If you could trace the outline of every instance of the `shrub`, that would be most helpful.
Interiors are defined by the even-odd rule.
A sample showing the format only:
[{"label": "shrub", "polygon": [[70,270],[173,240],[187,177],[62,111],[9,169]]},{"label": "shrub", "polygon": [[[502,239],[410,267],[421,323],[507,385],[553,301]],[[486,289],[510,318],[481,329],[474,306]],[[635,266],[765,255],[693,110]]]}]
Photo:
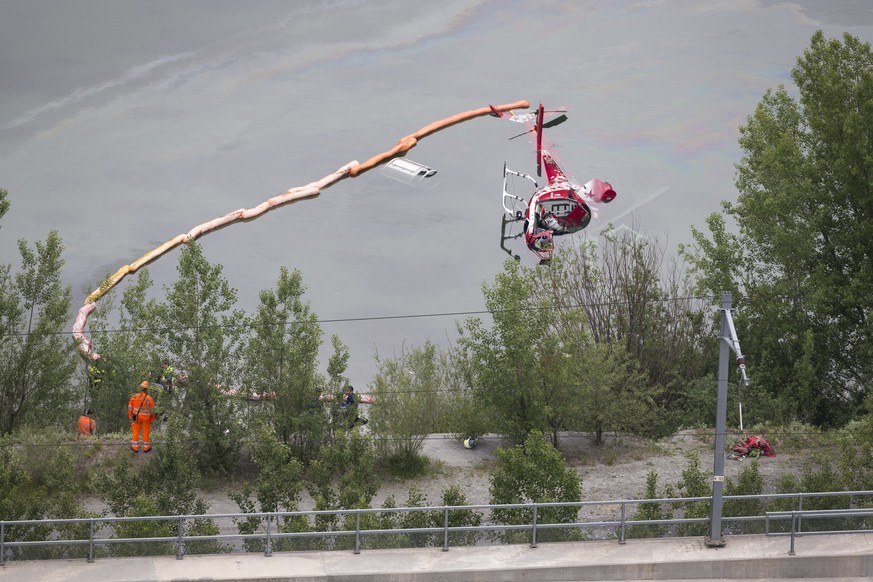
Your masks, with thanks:
[{"label": "shrub", "polygon": [[[759,462],[754,460],[739,472],[736,482],[728,477],[725,487],[725,496],[744,495],[760,495],[763,491],[763,478],[760,472]],[[723,508],[723,516],[728,517],[755,516],[763,516],[766,509],[766,503],[760,499],[726,499]],[[731,522],[727,529],[733,534],[741,534],[764,533],[763,521],[743,521],[741,522]]]},{"label": "shrub", "polygon": [[[661,503],[653,502],[648,502],[639,504],[633,518],[634,521],[652,521],[665,519],[669,519],[670,514],[664,511]],[[625,534],[625,538],[655,538],[663,536],[667,529],[665,525],[634,525],[627,528]],[[644,495],[644,499],[658,499],[657,486],[658,473],[654,470],[650,470],[647,475],[646,484],[646,489]]]},{"label": "shrub", "polygon": [[[535,430],[530,432],[523,444],[506,449],[497,449],[499,466],[491,476],[490,491],[490,504],[508,504],[567,502],[581,502],[581,479],[572,468],[568,468],[559,452],[543,438],[543,434]],[[575,523],[578,515],[579,506],[538,508],[537,524]],[[492,518],[497,524],[516,525],[531,524],[533,519],[533,508],[497,508],[492,511]],[[580,532],[574,529],[550,528],[537,535],[540,541],[563,541],[581,538]],[[530,539],[527,531],[509,531],[495,534],[496,538],[508,543],[518,543]]]},{"label": "shrub", "polygon": [[[711,495],[710,475],[701,470],[699,456],[695,453],[690,453],[688,460],[688,464],[676,486],[679,497],[702,497]],[[709,516],[710,504],[708,500],[674,503],[674,510],[680,510],[683,518],[704,518]],[[678,536],[697,536],[706,535],[709,529],[706,523],[691,523],[689,524],[679,524],[678,529]]]}]

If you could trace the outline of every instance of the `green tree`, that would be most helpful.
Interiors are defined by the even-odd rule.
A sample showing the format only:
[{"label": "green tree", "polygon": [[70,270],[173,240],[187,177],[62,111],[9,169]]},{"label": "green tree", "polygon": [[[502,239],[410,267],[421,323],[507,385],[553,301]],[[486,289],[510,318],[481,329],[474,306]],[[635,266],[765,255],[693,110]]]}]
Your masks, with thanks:
[{"label": "green tree", "polygon": [[[139,383],[145,378],[151,364],[157,357],[156,339],[152,330],[155,300],[146,298],[153,282],[147,269],[142,269],[124,290],[119,305],[114,290],[104,295],[98,305],[89,317],[89,326],[95,351],[100,354],[100,359],[88,366],[98,366],[101,372],[101,381],[89,387],[84,408],[93,408],[99,421],[99,430],[103,433],[128,431],[130,426],[127,416],[127,408],[130,394],[138,390]],[[169,398],[165,397],[155,403],[165,413],[171,408]],[[157,394],[152,393],[153,398],[158,399]]]},{"label": "green tree", "polygon": [[383,460],[399,474],[408,475],[420,474],[426,466],[426,459],[421,453],[425,437],[440,425],[440,413],[444,408],[446,388],[443,381],[448,363],[446,357],[440,353],[435,345],[428,341],[421,347],[403,351],[398,358],[377,361],[379,368],[373,380],[373,393],[377,402],[369,416],[375,439],[377,452]]},{"label": "green tree", "polygon": [[[549,444],[539,431],[530,432],[523,444],[497,450],[499,465],[490,478],[490,501],[491,505],[508,504],[581,502],[581,479],[572,467],[567,467],[559,451]],[[537,524],[551,524],[574,523],[578,517],[579,506],[543,507],[537,510]],[[491,511],[495,523],[509,525],[531,524],[533,520],[533,510],[529,508],[498,508]],[[578,539],[580,533],[576,530],[560,528],[539,530],[538,541],[556,541]],[[509,531],[494,536],[511,544],[529,540],[529,532]]]},{"label": "green tree", "polygon": [[449,432],[454,433],[456,437],[462,440],[471,436],[479,436],[494,432],[499,432],[498,424],[494,421],[489,402],[480,398],[480,391],[470,383],[476,377],[472,371],[473,365],[462,349],[451,348],[447,355],[448,363],[444,377],[444,381],[447,391],[451,396],[445,403],[444,425],[436,432]]},{"label": "green tree", "polygon": [[[863,415],[856,421],[846,427],[847,431],[838,443],[840,452],[839,465],[845,488],[852,490],[873,490],[873,394],[868,394],[865,398],[863,405]],[[870,506],[870,500],[865,500],[865,506]]]},{"label": "green tree", "polygon": [[[375,453],[371,441],[357,431],[338,431],[333,442],[320,449],[318,456],[309,466],[307,472],[307,489],[314,502],[314,510],[359,509],[369,508],[372,500],[379,488],[380,482],[375,467]],[[331,531],[344,526],[348,526],[354,529],[354,515],[349,515],[341,522],[336,516],[320,515],[315,518],[315,530],[320,531]],[[336,542],[338,548],[348,548],[354,540],[340,539]]]},{"label": "green tree", "polygon": [[556,326],[557,313],[549,297],[538,297],[535,293],[535,281],[531,273],[509,259],[504,265],[504,272],[497,275],[493,286],[483,286],[486,307],[492,314],[493,323],[489,327],[479,318],[469,318],[459,328],[460,337],[455,355],[466,375],[465,382],[475,391],[475,398],[485,404],[496,431],[522,442],[530,430],[538,430],[549,435],[557,443],[558,432],[565,429],[567,405],[572,403],[578,388],[566,381],[566,367],[573,364],[573,342],[579,340],[561,334]]},{"label": "green tree", "polygon": [[742,306],[736,325],[761,391],[769,400],[781,403],[783,420],[808,419],[820,426],[838,426],[855,413],[873,378],[873,337],[869,320],[873,298],[873,198],[870,177],[873,173],[873,55],[870,45],[846,33],[841,40],[827,38],[818,30],[791,72],[798,97],[785,87],[768,90],[741,130],[740,145],[745,154],[737,165],[738,202],[724,204],[724,214],[734,219],[740,232],[728,236],[724,219],[710,217],[711,240],[694,229],[695,247],[686,253],[696,270],[700,289],[713,293],[728,290],[735,292],[735,303]]},{"label": "green tree", "polygon": [[[21,258],[21,270],[13,275],[9,265],[0,266],[0,396],[0,435],[11,434],[20,424],[29,422],[42,426],[49,424],[68,427],[74,424],[80,401],[71,385],[77,361],[71,338],[63,333],[68,323],[72,295],[70,287],[62,285],[61,276],[63,244],[57,232],[51,231],[44,242],[37,242],[34,249],[23,239],[17,241]],[[5,191],[1,191],[0,209],[4,214],[8,208]]]},{"label": "green tree", "polygon": [[328,387],[331,392],[338,394],[348,383],[348,378],[344,375],[347,370],[350,356],[350,352],[348,348],[340,339],[338,335],[331,335],[331,344],[334,351],[329,359],[327,368],[328,376]]},{"label": "green tree", "polygon": [[179,370],[187,371],[188,380],[184,390],[180,390],[191,451],[201,471],[207,474],[228,474],[237,463],[242,433],[234,401],[219,389],[238,385],[241,362],[241,338],[248,325],[243,311],[235,310],[236,292],[222,275],[222,266],[208,263],[199,244],[192,242],[182,249],[177,270],[180,278],[166,290],[166,300],[155,307],[155,323],[162,352],[172,354]]},{"label": "green tree", "polygon": [[577,382],[582,382],[575,402],[567,404],[567,408],[572,420],[568,425],[571,429],[594,432],[596,445],[602,445],[604,431],[649,434],[654,423],[651,411],[655,406],[655,390],[650,387],[644,375],[635,369],[635,362],[624,351],[623,346],[608,345],[604,343],[595,343],[585,349],[576,363],[580,369],[574,376]]},{"label": "green tree", "polygon": [[329,358],[327,368],[327,392],[333,395],[333,399],[325,404],[328,413],[330,440],[333,441],[335,433],[340,430],[348,430],[348,421],[346,412],[342,406],[344,388],[349,385],[349,379],[345,376],[351,352],[335,333],[331,338],[333,352]]},{"label": "green tree", "polygon": [[[252,437],[246,440],[258,472],[253,481],[244,484],[240,490],[231,492],[230,496],[244,513],[269,512],[290,512],[297,511],[303,486],[303,466],[294,456],[292,448],[287,444],[281,441],[270,427],[262,425],[252,432]],[[308,521],[306,517],[282,517],[273,527],[273,531],[284,532],[304,531],[308,529]],[[264,519],[255,517],[238,520],[237,525],[240,534],[251,534],[264,530]],[[243,541],[247,551],[264,551],[265,544],[264,540],[248,539]],[[288,540],[279,540],[274,547],[278,550],[287,549],[306,549],[292,543]]]},{"label": "green tree", "polygon": [[623,229],[618,231],[608,230],[596,246],[592,241],[566,248],[559,256],[555,268],[543,271],[545,281],[538,287],[553,296],[555,304],[564,308],[576,307],[584,313],[574,321],[562,318],[559,325],[573,327],[583,326],[574,335],[586,339],[584,351],[575,357],[584,367],[582,372],[595,367],[606,358],[614,360],[612,367],[592,374],[595,378],[605,373],[614,377],[619,371],[630,376],[624,381],[600,387],[600,391],[612,391],[620,385],[623,393],[615,402],[620,407],[634,404],[621,421],[635,420],[637,425],[626,430],[657,436],[671,434],[679,424],[701,423],[697,408],[689,408],[687,385],[710,368],[716,351],[700,348],[712,342],[704,341],[708,323],[699,305],[694,303],[682,263],[667,261],[664,247],[657,240],[638,236],[636,232]]},{"label": "green tree", "polygon": [[327,435],[327,419],[317,398],[324,387],[324,382],[318,372],[318,351],[322,341],[322,331],[317,322],[317,316],[303,300],[305,289],[300,271],[290,273],[283,266],[275,289],[261,290],[259,305],[253,321],[254,329],[245,350],[246,369],[245,376],[245,388],[251,391],[270,394],[272,398],[271,421],[281,441],[291,446],[296,456],[306,461],[313,458]]},{"label": "green tree", "polygon": [[0,188],[0,219],[2,219],[8,211],[10,206],[10,203],[8,199],[8,191],[4,189]]},{"label": "green tree", "polygon": [[493,285],[484,287],[486,305],[492,313],[493,323],[489,328],[481,319],[473,318],[465,322],[454,358],[464,375],[464,382],[471,390],[461,390],[461,411],[488,417],[498,432],[521,440],[531,428],[547,433],[552,443],[557,446],[560,432],[567,430],[592,430],[601,443],[604,430],[626,430],[645,434],[658,433],[663,421],[659,418],[657,397],[662,390],[650,383],[640,369],[639,357],[627,351],[624,340],[617,335],[598,330],[590,321],[598,313],[585,311],[595,306],[580,304],[573,290],[587,281],[568,275],[576,269],[584,273],[586,255],[556,257],[550,270],[522,268],[512,261],[506,262],[504,272],[497,276]]}]

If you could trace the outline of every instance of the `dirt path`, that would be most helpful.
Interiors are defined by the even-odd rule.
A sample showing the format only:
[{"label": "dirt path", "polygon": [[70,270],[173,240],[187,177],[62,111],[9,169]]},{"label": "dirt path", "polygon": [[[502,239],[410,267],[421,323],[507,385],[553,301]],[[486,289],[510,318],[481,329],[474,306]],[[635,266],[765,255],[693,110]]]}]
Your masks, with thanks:
[{"label": "dirt path", "polygon": [[[675,485],[688,465],[689,456],[695,452],[699,455],[701,471],[711,474],[713,467],[713,444],[711,439],[700,436],[693,431],[687,431],[656,443],[628,437],[605,436],[603,445],[597,446],[590,435],[571,434],[563,435],[559,447],[567,460],[582,478],[583,501],[604,501],[645,498],[647,474],[654,469],[658,475],[658,494],[665,485]],[[397,506],[405,505],[411,487],[416,486],[423,491],[429,505],[440,505],[443,490],[457,484],[466,497],[468,504],[488,504],[490,500],[489,489],[489,474],[497,465],[496,449],[503,443],[499,437],[485,437],[474,450],[465,449],[459,441],[450,435],[434,434],[425,439],[423,453],[429,458],[431,466],[428,476],[414,480],[384,478],[380,489],[372,503],[373,508],[381,507],[387,498],[393,494]],[[777,457],[760,459],[759,468],[765,482],[765,492],[773,491],[776,479],[785,472],[798,473],[799,461],[796,455],[777,453]],[[239,510],[222,491],[204,494],[214,513],[234,512]],[[747,459],[741,461],[725,460],[725,476],[733,479],[753,461]],[[618,505],[606,505],[594,513],[599,517],[617,517]],[[311,509],[311,499],[304,495],[300,509]]]},{"label": "dirt path", "polygon": [[[693,431],[685,431],[655,444],[630,437],[605,436],[603,445],[597,446],[590,434],[563,434],[558,444],[569,465],[575,468],[582,479],[583,501],[595,501],[643,498],[645,493],[647,474],[654,469],[658,475],[659,492],[666,485],[675,485],[688,465],[690,455],[697,452],[703,472],[712,473],[714,445],[711,439],[699,436]],[[464,449],[461,443],[447,435],[431,435],[425,442],[424,453],[437,468],[436,474],[418,483],[433,504],[438,504],[442,490],[453,484],[459,484],[469,503],[489,503],[489,473],[497,465],[496,448],[503,443],[498,437],[486,438],[473,450]],[[776,479],[786,471],[796,473],[798,469],[796,456],[783,454],[770,458],[760,458],[759,467],[765,482],[765,490],[771,490]],[[394,480],[384,482],[374,506],[392,492],[399,502],[406,498],[403,493],[412,483]],[[747,459],[741,461],[725,460],[725,476],[734,479],[751,461]]]}]

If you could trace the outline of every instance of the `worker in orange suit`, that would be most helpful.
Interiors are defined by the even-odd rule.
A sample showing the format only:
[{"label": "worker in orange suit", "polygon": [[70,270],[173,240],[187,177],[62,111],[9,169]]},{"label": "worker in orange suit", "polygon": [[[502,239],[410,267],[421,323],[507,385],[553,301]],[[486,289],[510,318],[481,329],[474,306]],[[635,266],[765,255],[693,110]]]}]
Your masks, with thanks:
[{"label": "worker in orange suit", "polygon": [[139,452],[140,448],[140,434],[142,437],[142,450],[146,453],[151,450],[150,437],[150,428],[151,423],[155,418],[155,406],[152,397],[148,395],[149,386],[149,382],[145,380],[140,383],[141,391],[132,395],[129,401],[128,416],[132,422],[132,434],[131,449],[135,452]]},{"label": "worker in orange suit", "polygon": [[96,433],[96,423],[92,417],[94,413],[92,409],[88,409],[85,414],[78,419],[78,431],[80,437],[90,437]]}]

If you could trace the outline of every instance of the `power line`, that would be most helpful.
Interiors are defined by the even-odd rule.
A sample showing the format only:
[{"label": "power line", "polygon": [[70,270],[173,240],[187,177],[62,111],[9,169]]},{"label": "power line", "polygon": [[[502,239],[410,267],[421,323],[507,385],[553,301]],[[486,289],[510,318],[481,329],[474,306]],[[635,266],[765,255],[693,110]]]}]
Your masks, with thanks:
[{"label": "power line", "polygon": [[[515,308],[474,310],[468,311],[438,312],[373,316],[359,316],[343,318],[317,319],[310,321],[279,321],[264,323],[251,320],[240,323],[216,324],[196,326],[175,327],[174,329],[197,330],[222,329],[243,327],[252,329],[258,327],[319,325],[333,323],[347,323],[447,317],[453,317],[521,313],[556,310],[601,308],[642,303],[647,304],[700,301],[717,302],[715,298],[695,296],[684,296],[671,298],[649,299],[641,302],[623,301],[610,301],[540,306],[531,306]],[[119,329],[91,330],[92,336],[116,333],[147,332],[155,333],[166,330],[166,327],[139,327]],[[11,332],[1,337],[23,337],[31,335],[71,335],[72,331],[32,332]]]}]

